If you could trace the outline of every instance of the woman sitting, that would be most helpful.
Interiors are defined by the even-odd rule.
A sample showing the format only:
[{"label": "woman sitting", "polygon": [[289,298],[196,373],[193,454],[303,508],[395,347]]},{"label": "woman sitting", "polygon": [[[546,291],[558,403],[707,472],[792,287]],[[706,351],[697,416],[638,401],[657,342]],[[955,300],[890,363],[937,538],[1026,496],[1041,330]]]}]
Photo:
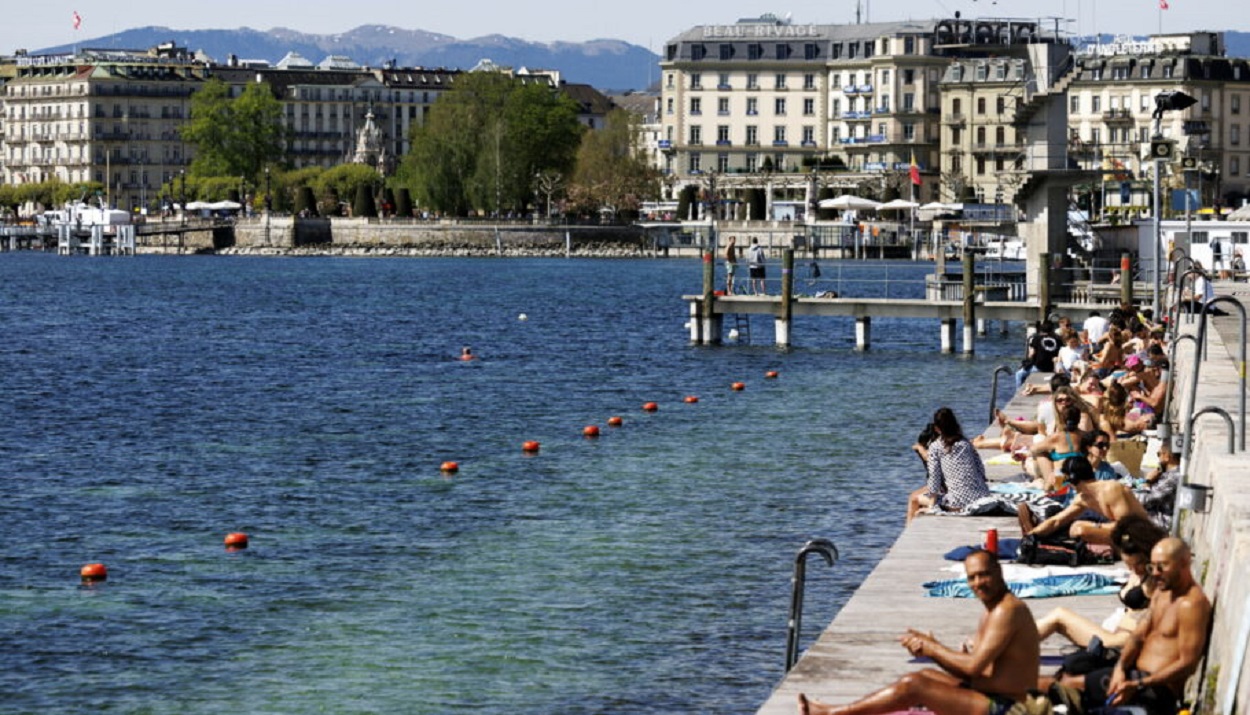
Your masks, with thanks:
[{"label": "woman sitting", "polygon": [[965,437],[955,416],[949,408],[943,407],[934,412],[932,426],[935,437],[927,447],[927,484],[910,495],[907,513],[908,524],[922,508],[935,507],[944,511],[960,511],[973,502],[991,495],[986,480],[984,465],[979,454]]},{"label": "woman sitting", "polygon": [[1057,633],[1083,648],[1088,646],[1093,637],[1098,637],[1106,648],[1121,648],[1127,643],[1138,622],[1146,613],[1153,587],[1148,571],[1151,549],[1168,534],[1148,519],[1131,515],[1121,519],[1112,531],[1112,545],[1132,574],[1118,595],[1122,604],[1101,626],[1061,606],[1037,621],[1039,635],[1042,640]]},{"label": "woman sitting", "polygon": [[1083,402],[1075,395],[1062,392],[1055,396],[1055,407],[1060,418],[1061,428],[1033,446],[1031,453],[1038,482],[1037,486],[1049,492],[1057,491],[1061,485],[1055,474],[1062,462],[1070,458],[1083,455],[1080,449],[1082,434],[1081,425],[1083,414],[1076,402]]}]

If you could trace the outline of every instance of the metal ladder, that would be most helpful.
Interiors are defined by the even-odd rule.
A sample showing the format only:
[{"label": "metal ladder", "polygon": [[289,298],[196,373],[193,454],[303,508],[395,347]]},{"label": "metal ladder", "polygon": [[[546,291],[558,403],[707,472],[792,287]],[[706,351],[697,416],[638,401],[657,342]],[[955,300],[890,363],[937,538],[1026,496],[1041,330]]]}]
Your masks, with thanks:
[{"label": "metal ladder", "polygon": [[750,315],[741,313],[734,313],[734,328],[738,334],[738,342],[745,344],[751,344]]}]

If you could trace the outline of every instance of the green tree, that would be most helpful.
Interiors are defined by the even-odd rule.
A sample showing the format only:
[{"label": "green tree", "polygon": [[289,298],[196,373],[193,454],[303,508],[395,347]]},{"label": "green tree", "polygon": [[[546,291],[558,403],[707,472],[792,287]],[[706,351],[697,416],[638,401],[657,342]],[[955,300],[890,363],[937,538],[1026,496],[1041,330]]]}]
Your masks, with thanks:
[{"label": "green tree", "polygon": [[191,118],[181,130],[183,139],[195,146],[195,158],[191,165],[191,173],[197,176],[244,177],[254,185],[266,166],[279,163],[283,157],[285,133],[282,121],[282,106],[267,83],[248,83],[239,97],[231,98],[228,86],[220,80],[213,78],[191,97]]},{"label": "green tree", "polygon": [[382,178],[374,168],[358,164],[343,164],[323,171],[315,180],[314,186],[319,194],[326,194],[331,188],[338,197],[356,197],[361,186],[369,187],[370,193],[382,182]]},{"label": "green tree", "polygon": [[590,205],[578,206],[582,211],[598,211],[607,207],[614,212],[637,213],[641,208],[642,202],[659,198],[659,172],[650,166],[639,149],[637,142],[641,135],[640,120],[634,115],[623,110],[615,110],[607,115],[603,129],[586,133],[579,148],[573,182],[573,192],[584,202],[589,201]]},{"label": "green tree", "polygon": [[522,210],[534,200],[533,176],[546,170],[570,173],[583,129],[577,120],[577,106],[572,100],[543,84],[523,84],[501,73],[479,72],[464,75],[458,79],[454,91],[443,94],[432,108],[426,123],[413,129],[412,148],[401,166],[401,184],[411,187],[424,207],[461,216],[475,209],[491,211]]}]

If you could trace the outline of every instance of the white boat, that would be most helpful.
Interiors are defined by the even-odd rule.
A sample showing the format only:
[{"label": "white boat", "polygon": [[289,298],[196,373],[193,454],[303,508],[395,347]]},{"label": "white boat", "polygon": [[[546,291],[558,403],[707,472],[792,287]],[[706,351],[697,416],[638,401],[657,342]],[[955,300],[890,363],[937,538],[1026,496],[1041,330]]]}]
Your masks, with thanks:
[{"label": "white boat", "polygon": [[985,245],[985,260],[1024,261],[1027,257],[1025,245],[1022,239],[990,239]]}]

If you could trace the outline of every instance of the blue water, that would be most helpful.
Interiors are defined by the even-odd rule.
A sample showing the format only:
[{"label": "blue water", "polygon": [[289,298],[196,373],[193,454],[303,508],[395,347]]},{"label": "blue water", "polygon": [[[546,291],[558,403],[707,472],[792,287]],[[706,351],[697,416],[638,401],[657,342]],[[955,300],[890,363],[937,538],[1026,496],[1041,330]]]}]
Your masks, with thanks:
[{"label": "blue water", "polygon": [[[874,320],[872,352],[855,353],[850,320],[799,318],[789,352],[771,348],[772,326],[755,317],[752,346],[690,347],[681,295],[700,291],[697,261],[281,259],[201,257],[73,258],[0,253],[0,478],[5,483],[0,513],[0,710],[18,712],[224,713],[442,713],[474,707],[485,713],[750,713],[781,679],[792,557],[808,537],[830,537],[842,553],[833,570],[811,561],[803,645],[828,622],[901,529],[905,496],[923,477],[908,445],[933,408],[950,404],[972,429],[984,422],[991,369],[1019,350],[1020,335],[984,338],[974,358],[938,355],[936,322]],[[918,294],[925,264],[829,264],[825,276],[891,279],[891,295]],[[111,569],[106,583],[80,585],[79,567],[98,560]],[[251,535],[251,549],[228,554],[221,542],[233,530]],[[587,441],[581,431],[622,415],[626,425]],[[467,344],[483,359],[466,365],[452,359]],[[521,454],[525,439],[543,443],[536,457]],[[461,463],[453,478],[438,472],[446,459]]]}]

